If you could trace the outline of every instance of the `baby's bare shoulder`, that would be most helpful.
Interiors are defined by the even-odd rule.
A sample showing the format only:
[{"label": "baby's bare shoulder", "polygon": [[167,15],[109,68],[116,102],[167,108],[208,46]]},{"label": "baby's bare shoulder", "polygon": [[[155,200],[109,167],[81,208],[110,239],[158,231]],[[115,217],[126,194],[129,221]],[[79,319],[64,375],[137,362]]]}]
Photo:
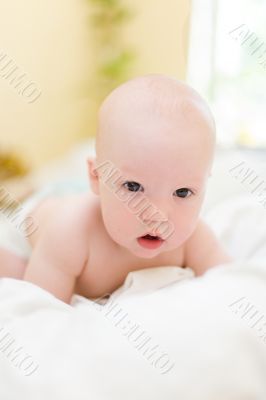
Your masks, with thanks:
[{"label": "baby's bare shoulder", "polygon": [[212,232],[211,228],[204,222],[202,218],[199,218],[199,219],[196,226],[194,230],[190,236],[187,240],[185,244],[185,248],[191,250],[196,246],[197,248],[200,244],[201,246],[205,240],[209,237]]},{"label": "baby's bare shoulder", "polygon": [[194,231],[185,244],[184,249],[186,266],[191,267],[195,271],[197,275],[200,275],[210,268],[216,265],[232,261],[231,257],[228,256],[225,250],[217,237],[212,229],[203,219],[199,219],[198,223]]},{"label": "baby's bare shoulder", "polygon": [[95,217],[95,202],[91,196],[87,194],[80,194],[82,195],[77,195],[61,197],[52,197],[42,202],[31,215],[38,227],[37,231],[34,233],[30,239],[31,244],[35,245],[42,235],[49,235],[51,240],[55,240],[59,243],[78,248],[79,253],[83,247],[85,251],[87,251],[90,234]]}]

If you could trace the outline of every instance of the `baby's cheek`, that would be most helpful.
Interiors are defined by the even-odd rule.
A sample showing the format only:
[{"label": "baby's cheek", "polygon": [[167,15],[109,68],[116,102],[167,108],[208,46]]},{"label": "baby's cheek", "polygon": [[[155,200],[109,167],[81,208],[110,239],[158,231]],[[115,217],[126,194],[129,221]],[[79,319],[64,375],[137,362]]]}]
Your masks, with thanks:
[{"label": "baby's cheek", "polygon": [[195,228],[197,224],[197,215],[188,211],[183,210],[183,212],[175,216],[173,220],[174,226],[174,231],[173,235],[175,235],[176,240],[180,241],[178,242],[183,242],[191,235]]},{"label": "baby's cheek", "polygon": [[105,201],[102,202],[102,211],[104,218],[106,224],[114,226],[116,230],[122,231],[125,235],[127,230],[129,233],[131,228],[135,227],[140,224],[137,217],[127,205],[128,204],[123,202],[114,196],[110,196],[109,198],[105,198]]}]

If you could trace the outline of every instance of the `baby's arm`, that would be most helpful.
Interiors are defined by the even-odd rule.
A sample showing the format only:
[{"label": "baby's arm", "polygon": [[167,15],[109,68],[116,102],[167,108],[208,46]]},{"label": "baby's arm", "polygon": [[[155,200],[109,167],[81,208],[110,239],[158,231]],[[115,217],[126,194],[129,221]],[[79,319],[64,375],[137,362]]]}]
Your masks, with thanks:
[{"label": "baby's arm", "polygon": [[206,272],[210,268],[220,264],[231,262],[234,260],[228,255],[210,227],[206,223],[201,220],[200,219],[197,227],[191,236],[187,241],[185,245],[185,265],[193,269],[196,275],[199,276]]},{"label": "baby's arm", "polygon": [[40,229],[37,242],[34,247],[32,254],[27,266],[23,279],[33,283],[48,291],[61,300],[69,304],[73,293],[76,279],[80,275],[88,257],[87,251],[88,245],[84,247],[84,236],[79,224],[71,214],[64,212],[59,212],[57,216],[51,215],[48,222]]}]

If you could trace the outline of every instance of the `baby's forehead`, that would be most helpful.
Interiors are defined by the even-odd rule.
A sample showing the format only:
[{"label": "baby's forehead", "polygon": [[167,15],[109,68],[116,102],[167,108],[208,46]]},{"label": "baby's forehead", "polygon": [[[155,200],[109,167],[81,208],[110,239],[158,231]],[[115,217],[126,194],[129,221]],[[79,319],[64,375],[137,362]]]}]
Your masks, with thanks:
[{"label": "baby's forehead", "polygon": [[126,175],[128,178],[133,179],[149,181],[157,181],[158,179],[172,181],[180,181],[184,179],[191,179],[194,181],[201,180],[207,173],[211,166],[213,153],[203,144],[188,143],[175,141],[149,141],[141,142],[129,139],[113,147],[106,155],[118,169],[123,176]]}]

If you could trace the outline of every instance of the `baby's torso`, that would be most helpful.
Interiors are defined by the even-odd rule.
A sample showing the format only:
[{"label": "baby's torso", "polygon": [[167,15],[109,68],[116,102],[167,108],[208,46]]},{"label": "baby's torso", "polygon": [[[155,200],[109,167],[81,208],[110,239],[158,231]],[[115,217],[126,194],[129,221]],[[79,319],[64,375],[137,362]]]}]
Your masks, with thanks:
[{"label": "baby's torso", "polygon": [[[95,298],[103,296],[112,292],[122,285],[129,272],[137,270],[160,266],[176,266],[185,267],[184,262],[184,245],[173,251],[165,252],[153,258],[144,259],[136,256],[127,250],[122,248],[113,241],[108,234],[104,226],[102,219],[99,200],[97,196],[91,193],[85,198],[89,203],[84,210],[84,218],[86,213],[90,212],[90,222],[87,233],[88,253],[88,259],[84,260],[84,266],[80,275],[76,280],[75,293],[88,298]],[[53,211],[61,205],[63,199],[53,198],[44,201],[32,214],[33,218],[37,218],[41,230],[42,222],[47,220]],[[30,238],[30,242],[33,248],[38,240],[38,232]],[[68,227],[73,230],[73,234],[75,234],[75,227]],[[78,205],[82,207],[83,201]],[[80,228],[77,225],[76,230]]]}]

